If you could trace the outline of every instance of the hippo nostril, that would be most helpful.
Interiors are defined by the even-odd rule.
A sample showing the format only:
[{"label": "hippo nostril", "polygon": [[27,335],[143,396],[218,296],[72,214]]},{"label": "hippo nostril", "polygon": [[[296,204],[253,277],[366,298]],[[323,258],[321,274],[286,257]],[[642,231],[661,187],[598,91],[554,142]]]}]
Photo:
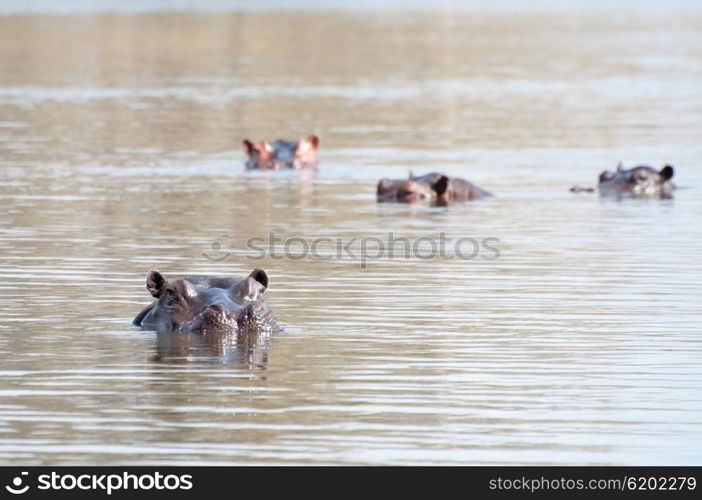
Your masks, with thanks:
[{"label": "hippo nostril", "polygon": [[212,313],[219,314],[223,314],[225,311],[224,307],[220,304],[213,304],[208,307],[208,311]]}]

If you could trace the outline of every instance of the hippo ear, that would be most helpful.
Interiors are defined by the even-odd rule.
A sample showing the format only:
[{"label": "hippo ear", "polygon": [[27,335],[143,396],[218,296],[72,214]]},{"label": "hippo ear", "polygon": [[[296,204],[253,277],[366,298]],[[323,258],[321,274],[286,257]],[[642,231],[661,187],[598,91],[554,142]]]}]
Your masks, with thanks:
[{"label": "hippo ear", "polygon": [[389,179],[383,178],[378,182],[377,189],[377,194],[381,194],[388,190],[392,187],[393,181]]},{"label": "hippo ear", "polygon": [[620,160],[617,166],[617,171],[621,171],[625,168],[623,166],[623,162],[621,161]]},{"label": "hippo ear", "polygon": [[668,180],[672,178],[674,174],[674,169],[671,165],[666,165],[659,173],[662,177],[664,180]]},{"label": "hippo ear", "polygon": [[242,148],[245,153],[250,156],[255,149],[253,142],[248,139],[244,139],[242,142]]},{"label": "hippo ear", "polygon": [[608,170],[606,170],[601,173],[599,177],[599,183],[601,183],[609,180],[613,178],[614,177],[614,173]]},{"label": "hippo ear", "polygon": [[439,196],[444,194],[447,190],[449,185],[449,178],[443,174],[436,182],[431,185],[431,187]]},{"label": "hippo ear", "polygon": [[241,299],[248,301],[256,301],[262,293],[266,290],[268,283],[268,278],[265,272],[261,269],[255,269],[250,275],[239,284],[236,291],[236,295]]},{"label": "hippo ear", "polygon": [[311,135],[306,138],[301,140],[300,140],[295,149],[296,153],[302,153],[306,152],[310,150],[317,150],[319,143],[319,138],[315,135]]},{"label": "hippo ear", "polygon": [[309,135],[306,140],[310,143],[315,150],[319,148],[320,139],[315,135]]},{"label": "hippo ear", "polygon": [[266,273],[263,269],[255,268],[249,276],[262,285],[263,285],[264,289],[268,287],[268,283],[269,281],[268,277]]},{"label": "hippo ear", "polygon": [[147,274],[146,283],[146,287],[152,296],[156,298],[160,297],[168,283],[166,279],[162,276],[160,272],[156,270],[152,270]]}]

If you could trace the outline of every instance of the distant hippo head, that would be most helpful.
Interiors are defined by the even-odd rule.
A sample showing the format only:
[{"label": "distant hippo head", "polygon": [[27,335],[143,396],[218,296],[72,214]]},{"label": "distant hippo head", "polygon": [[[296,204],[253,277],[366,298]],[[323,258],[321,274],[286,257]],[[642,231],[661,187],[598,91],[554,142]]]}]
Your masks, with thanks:
[{"label": "distant hippo head", "polygon": [[247,155],[246,168],[251,169],[316,169],[318,163],[316,153],[319,143],[319,137],[312,135],[297,142],[279,139],[271,143],[263,141],[256,144],[246,138],[242,143],[243,150]]},{"label": "distant hippo head", "polygon": [[133,321],[135,325],[159,331],[171,331],[178,330],[188,333],[230,332],[235,333],[244,332],[273,331],[278,329],[262,296],[268,285],[268,277],[263,269],[255,269],[248,277],[242,280],[226,277],[196,276],[169,281],[156,270],[149,271],[146,280],[146,288],[156,300],[142,311]]},{"label": "distant hippo head", "polygon": [[391,179],[381,179],[377,186],[377,201],[382,202],[395,202],[406,203],[429,202],[441,205],[456,201],[466,201],[492,195],[491,194],[463,179],[449,177],[439,173],[432,173],[421,176],[415,176],[410,172],[409,178],[405,180]]},{"label": "distant hippo head", "polygon": [[671,180],[674,174],[674,167],[667,165],[659,171],[647,166],[639,166],[625,170],[620,162],[615,172],[608,170],[603,171],[599,176],[597,188],[589,187],[575,186],[570,189],[571,192],[593,192],[598,191],[601,197],[624,198],[671,198],[676,187]]},{"label": "distant hippo head", "polygon": [[673,166],[667,165],[659,171],[647,166],[639,166],[629,169],[624,169],[620,163],[616,172],[607,170],[601,173],[599,177],[598,189],[601,196],[608,197],[652,197],[671,198],[675,187],[671,180],[674,174]]},{"label": "distant hippo head", "polygon": [[378,184],[377,189],[377,200],[381,202],[389,202],[412,203],[427,201],[431,201],[441,194],[445,192],[448,184],[448,178],[442,175],[436,182],[432,183],[412,177],[406,180],[381,179]]}]

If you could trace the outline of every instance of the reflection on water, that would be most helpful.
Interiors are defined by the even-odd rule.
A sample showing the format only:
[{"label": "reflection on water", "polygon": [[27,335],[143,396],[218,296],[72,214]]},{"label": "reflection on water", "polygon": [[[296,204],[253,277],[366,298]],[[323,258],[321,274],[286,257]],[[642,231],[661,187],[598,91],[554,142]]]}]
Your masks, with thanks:
[{"label": "reflection on water", "polygon": [[[41,464],[187,463],[440,464],[699,464],[702,348],[699,341],[702,239],[699,162],[702,157],[702,14],[696,6],[642,10],[622,0],[615,9],[471,9],[470,4],[435,11],[317,10],[264,10],[0,15],[0,277],[0,451],[6,463]],[[201,274],[244,276],[259,266],[271,276],[267,300],[284,333],[261,339],[162,334],[134,329],[130,320],[151,299],[144,288],[144,273],[155,267],[170,276]],[[500,259],[414,258],[384,255],[374,260],[256,257],[246,242],[272,233],[281,238],[433,238],[496,238]],[[376,204],[375,187],[379,177],[403,178],[411,167],[417,175],[433,171],[464,177],[497,195],[489,200],[449,207]],[[678,190],[673,200],[606,200],[568,193],[570,185],[594,183],[599,172],[620,162],[675,165]],[[321,137],[319,172],[246,172],[242,137],[297,138],[314,132]]]},{"label": "reflection on water", "polygon": [[256,335],[248,333],[241,333],[236,336],[218,333],[211,333],[204,335],[185,334],[181,332],[163,333],[158,332],[155,349],[155,353],[151,359],[156,362],[179,363],[185,363],[193,361],[199,362],[236,363],[252,368],[264,368],[268,360],[268,351],[271,337],[267,334]]}]

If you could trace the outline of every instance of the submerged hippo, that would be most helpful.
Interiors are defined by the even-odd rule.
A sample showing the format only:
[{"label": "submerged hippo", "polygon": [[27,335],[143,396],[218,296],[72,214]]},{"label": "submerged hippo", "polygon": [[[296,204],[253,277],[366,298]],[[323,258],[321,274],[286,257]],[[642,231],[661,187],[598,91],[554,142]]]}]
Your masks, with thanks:
[{"label": "submerged hippo", "polygon": [[606,170],[600,174],[597,188],[575,186],[571,188],[571,192],[593,192],[597,190],[602,197],[626,198],[624,197],[645,198],[659,197],[664,198],[671,198],[676,187],[671,181],[674,174],[673,166],[667,165],[658,171],[648,166],[639,166],[625,170],[620,162],[616,172]]},{"label": "submerged hippo", "polygon": [[431,173],[421,176],[415,176],[410,172],[409,178],[405,180],[387,179],[381,179],[377,186],[377,201],[382,202],[396,202],[411,203],[424,201],[433,202],[439,205],[445,205],[451,202],[467,201],[492,196],[492,194],[465,180],[458,178],[454,178],[438,173]]},{"label": "submerged hippo", "polygon": [[247,154],[246,169],[316,169],[318,164],[316,153],[319,143],[319,137],[311,135],[297,142],[279,139],[271,143],[263,141],[256,144],[246,138],[242,143],[243,150]]},{"label": "submerged hippo", "polygon": [[263,296],[268,284],[268,277],[262,269],[256,269],[243,280],[227,277],[195,276],[169,281],[156,270],[149,271],[146,280],[146,288],[156,300],[140,312],[133,320],[133,324],[148,329],[160,331],[181,331],[188,333],[208,334],[212,332],[246,334],[261,332],[271,333],[280,330],[272,316]]}]

